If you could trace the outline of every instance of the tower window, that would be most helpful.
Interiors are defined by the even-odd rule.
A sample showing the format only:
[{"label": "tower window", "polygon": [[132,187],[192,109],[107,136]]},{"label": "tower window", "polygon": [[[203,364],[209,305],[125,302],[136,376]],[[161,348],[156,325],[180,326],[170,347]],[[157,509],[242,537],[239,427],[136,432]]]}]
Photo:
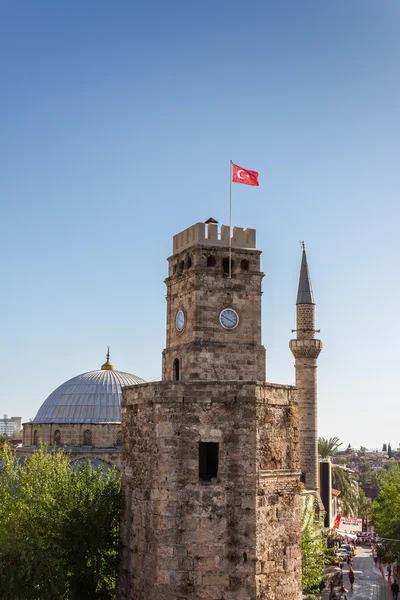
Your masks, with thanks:
[{"label": "tower window", "polygon": [[211,479],[216,478],[218,473],[218,467],[219,445],[218,443],[208,442],[199,442],[199,481],[211,481]]},{"label": "tower window", "polygon": [[123,435],[121,430],[117,432],[116,442],[116,446],[118,447],[121,447],[123,444]]},{"label": "tower window", "polygon": [[180,362],[178,358],[176,358],[173,362],[173,380],[178,381],[180,380]]},{"label": "tower window", "polygon": [[38,445],[38,434],[36,429],[34,432],[33,441],[33,445],[36,446]]},{"label": "tower window", "polygon": [[57,429],[54,433],[54,442],[57,446],[61,445],[61,432],[58,430]]},{"label": "tower window", "polygon": [[[227,257],[225,258],[224,258],[222,262],[222,266],[224,274],[229,274],[229,258]],[[235,264],[233,260],[231,260],[231,272],[233,272],[234,268],[234,264]]]},{"label": "tower window", "polygon": [[207,259],[207,267],[215,267],[216,265],[216,260],[214,256],[208,256]]},{"label": "tower window", "polygon": [[192,266],[192,260],[190,256],[189,255],[186,259],[185,264],[185,268],[188,269]]},{"label": "tower window", "polygon": [[241,262],[241,266],[240,264],[242,270],[247,271],[249,270],[249,261],[245,259],[244,258]]},{"label": "tower window", "polygon": [[92,432],[89,430],[85,430],[83,436],[83,445],[86,446],[92,446]]}]

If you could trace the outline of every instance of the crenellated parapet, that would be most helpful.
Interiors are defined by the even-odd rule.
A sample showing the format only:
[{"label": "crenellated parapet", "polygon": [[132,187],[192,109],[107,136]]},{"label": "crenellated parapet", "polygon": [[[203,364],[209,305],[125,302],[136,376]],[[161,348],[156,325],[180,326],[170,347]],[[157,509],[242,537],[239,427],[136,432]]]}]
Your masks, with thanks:
[{"label": "crenellated parapet", "polygon": [[[229,246],[229,239],[230,229],[228,225],[222,225],[219,231],[218,223],[211,223],[207,224],[203,222],[199,222],[179,233],[173,237],[173,253],[175,254],[193,245]],[[256,230],[248,228],[244,229],[241,227],[233,227],[231,241],[231,246],[235,248],[241,248],[256,249]]]}]

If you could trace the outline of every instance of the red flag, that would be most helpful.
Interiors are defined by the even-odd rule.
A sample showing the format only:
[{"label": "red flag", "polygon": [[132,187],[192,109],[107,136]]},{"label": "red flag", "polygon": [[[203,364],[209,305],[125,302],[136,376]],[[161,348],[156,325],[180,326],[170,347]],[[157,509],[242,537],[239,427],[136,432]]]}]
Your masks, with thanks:
[{"label": "red flag", "polygon": [[258,179],[258,172],[244,169],[241,167],[232,163],[233,172],[232,173],[232,181],[237,183],[244,184],[252,186],[259,186]]}]

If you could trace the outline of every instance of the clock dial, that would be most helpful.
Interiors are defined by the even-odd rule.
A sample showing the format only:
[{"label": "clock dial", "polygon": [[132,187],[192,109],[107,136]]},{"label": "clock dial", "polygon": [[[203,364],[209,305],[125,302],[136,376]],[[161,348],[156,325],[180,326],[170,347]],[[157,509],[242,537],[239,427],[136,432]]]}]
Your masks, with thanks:
[{"label": "clock dial", "polygon": [[226,329],[232,329],[236,328],[239,322],[239,317],[237,313],[233,309],[227,308],[229,309],[225,309],[220,313],[220,317],[219,317],[221,325]]},{"label": "clock dial", "polygon": [[176,329],[180,332],[183,328],[185,324],[185,316],[183,311],[181,310],[179,310],[176,315]]}]

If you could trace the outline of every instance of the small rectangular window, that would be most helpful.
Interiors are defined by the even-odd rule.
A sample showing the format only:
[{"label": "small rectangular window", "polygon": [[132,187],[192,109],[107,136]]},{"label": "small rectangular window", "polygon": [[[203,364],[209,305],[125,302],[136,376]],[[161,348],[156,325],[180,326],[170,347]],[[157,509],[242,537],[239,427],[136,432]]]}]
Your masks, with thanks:
[{"label": "small rectangular window", "polygon": [[211,442],[199,442],[199,480],[204,481],[211,481],[212,478],[216,478],[218,473],[218,466],[219,444]]}]

